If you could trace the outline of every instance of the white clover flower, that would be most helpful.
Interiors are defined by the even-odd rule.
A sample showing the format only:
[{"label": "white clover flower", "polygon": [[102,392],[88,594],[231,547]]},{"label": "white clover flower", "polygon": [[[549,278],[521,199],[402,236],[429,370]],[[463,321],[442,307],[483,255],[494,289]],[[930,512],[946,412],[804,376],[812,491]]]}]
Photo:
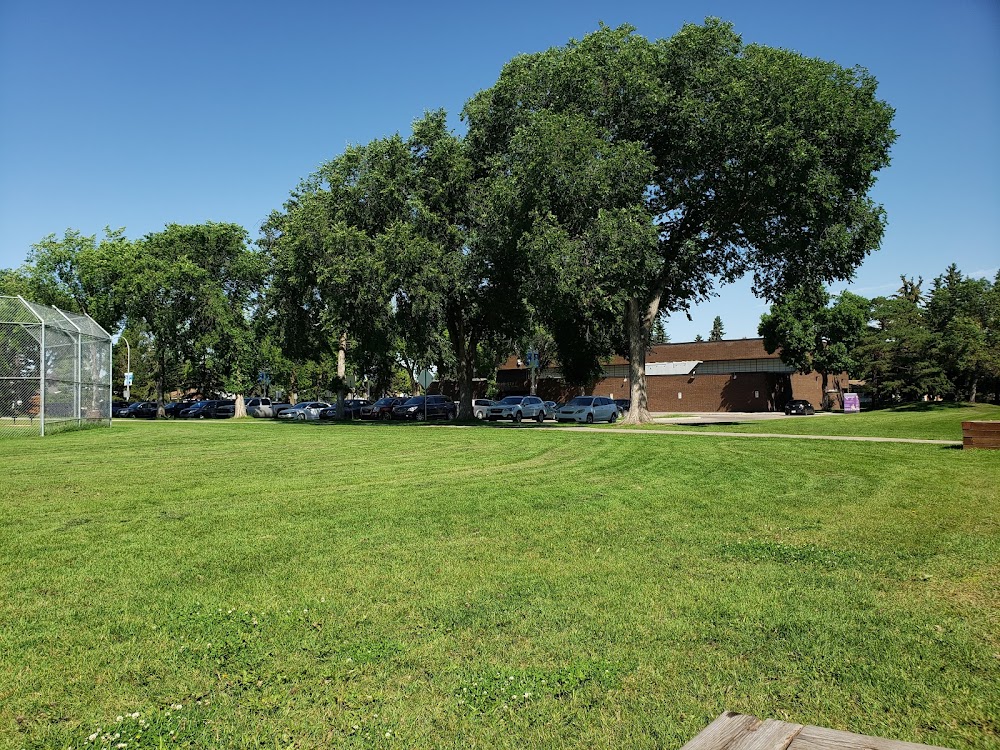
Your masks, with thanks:
[{"label": "white clover flower", "polygon": [[124,718],[121,714],[116,717],[116,721],[119,722],[123,721],[123,717]]},{"label": "white clover flower", "polygon": [[90,742],[94,742],[99,736],[99,732],[94,733],[88,737],[88,741]]},{"label": "white clover flower", "polygon": [[390,738],[392,736],[392,732],[390,731],[386,731],[385,736],[386,738]]}]

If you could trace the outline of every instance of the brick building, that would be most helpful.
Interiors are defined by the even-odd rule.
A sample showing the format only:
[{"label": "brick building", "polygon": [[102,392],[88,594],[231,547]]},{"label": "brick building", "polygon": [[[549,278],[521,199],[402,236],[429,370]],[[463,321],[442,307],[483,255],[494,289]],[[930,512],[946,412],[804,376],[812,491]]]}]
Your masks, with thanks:
[{"label": "brick building", "polygon": [[[646,363],[648,406],[653,412],[778,411],[792,398],[809,400],[818,409],[822,403],[822,377],[819,373],[799,374],[782,362],[778,353],[768,354],[761,338],[698,342],[657,345],[648,353]],[[622,358],[616,357],[603,366],[602,377],[584,393],[615,398],[629,398],[628,363]],[[501,396],[527,394],[530,387],[528,367],[512,356],[498,371],[497,385]],[[565,385],[557,366],[552,366],[539,372],[537,392],[542,398],[563,401],[581,392]],[[841,394],[848,384],[847,373],[829,375],[827,389],[834,409],[841,408]]]}]

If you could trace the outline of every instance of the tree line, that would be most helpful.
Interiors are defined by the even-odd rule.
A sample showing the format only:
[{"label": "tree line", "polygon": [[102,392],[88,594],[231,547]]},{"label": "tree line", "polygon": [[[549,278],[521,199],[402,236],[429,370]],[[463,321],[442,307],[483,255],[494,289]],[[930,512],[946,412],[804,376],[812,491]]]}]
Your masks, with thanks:
[{"label": "tree line", "polygon": [[582,386],[599,376],[602,361],[617,352],[629,361],[633,421],[646,421],[645,357],[652,339],[665,340],[662,316],[682,313],[715,294],[718,286],[751,273],[755,294],[777,302],[804,289],[845,279],[882,240],[885,213],[868,195],[878,171],[889,164],[893,110],[876,96],[876,80],[866,71],[742,41],[730,24],[709,18],[666,39],[647,40],[630,27],[605,28],[560,47],[516,57],[504,66],[495,85],[472,96],[463,109],[464,135],[448,129],[445,111],[430,111],[414,123],[411,132],[352,146],[317,169],[266,220],[253,244],[243,228],[230,224],[174,225],[131,242],[117,229],[99,240],[71,231],[35,245],[25,267],[0,274],[2,289],[90,314],[109,330],[122,330],[142,343],[158,397],[181,385],[247,394],[262,371],[292,392],[315,388],[343,393],[351,377],[365,380],[377,391],[389,388],[400,367],[409,377],[428,364],[458,383],[460,417],[471,418],[474,377],[488,375],[511,352],[533,350],[544,361],[557,360],[568,383]]},{"label": "tree line", "polygon": [[863,379],[876,404],[886,405],[925,398],[974,402],[984,399],[1000,403],[1000,270],[993,280],[966,276],[952,263],[925,291],[922,277],[915,280],[901,275],[901,286],[894,295],[869,299],[845,291],[833,299],[823,287],[796,290],[762,317],[759,330],[770,353],[780,349],[782,359],[802,372],[816,371],[822,374],[825,395],[828,375],[846,371],[854,378]]}]

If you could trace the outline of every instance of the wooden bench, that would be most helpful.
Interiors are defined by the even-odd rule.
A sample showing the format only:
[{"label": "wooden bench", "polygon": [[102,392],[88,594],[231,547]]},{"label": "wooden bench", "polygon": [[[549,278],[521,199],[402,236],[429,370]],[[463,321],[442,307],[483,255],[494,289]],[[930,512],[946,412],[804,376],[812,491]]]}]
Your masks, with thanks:
[{"label": "wooden bench", "polygon": [[848,732],[767,719],[761,720],[753,716],[730,712],[722,714],[699,734],[683,746],[682,750],[929,750],[944,750],[937,747],[855,734]]},{"label": "wooden bench", "polygon": [[1000,449],[1000,421],[963,421],[962,425],[963,433],[963,448],[973,448]]}]

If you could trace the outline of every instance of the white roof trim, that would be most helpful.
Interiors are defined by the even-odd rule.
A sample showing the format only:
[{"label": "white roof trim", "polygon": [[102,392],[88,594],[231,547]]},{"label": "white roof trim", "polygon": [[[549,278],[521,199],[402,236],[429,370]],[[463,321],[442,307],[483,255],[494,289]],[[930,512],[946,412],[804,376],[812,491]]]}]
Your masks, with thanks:
[{"label": "white roof trim", "polygon": [[658,362],[647,362],[645,366],[645,373],[647,376],[658,375],[689,375],[703,360],[692,360],[690,361]]}]

